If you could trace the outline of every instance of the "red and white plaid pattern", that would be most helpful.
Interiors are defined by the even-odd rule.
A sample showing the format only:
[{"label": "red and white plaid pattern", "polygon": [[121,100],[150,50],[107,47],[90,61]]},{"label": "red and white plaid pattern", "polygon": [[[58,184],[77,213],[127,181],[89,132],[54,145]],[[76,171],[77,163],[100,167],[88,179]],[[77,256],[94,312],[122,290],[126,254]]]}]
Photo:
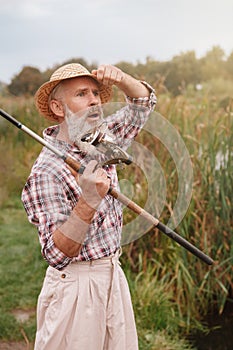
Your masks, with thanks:
[{"label": "red and white plaid pattern", "polygon": [[[80,188],[71,174],[63,160],[59,158],[49,150],[47,148],[43,148],[33,167],[29,177],[22,192],[22,201],[28,216],[29,221],[37,227],[43,256],[50,265],[60,270],[69,264],[72,259],[80,261],[87,260],[93,260],[108,256],[115,252],[120,246],[122,223],[122,212],[121,203],[110,195],[106,195],[96,213],[91,224],[79,255],[74,258],[70,258],[64,255],[55,245],[51,234],[64,223],[68,218],[79,199],[81,192]],[[120,147],[127,148],[143,126],[156,103],[156,99],[153,90],[149,98],[143,98],[133,99],[127,98],[128,104],[113,115],[106,118],[111,133],[115,135],[118,143]],[[54,146],[75,158],[79,162],[85,166],[90,159],[77,148],[55,138],[60,126],[53,126],[48,128],[44,132],[44,138]],[[118,181],[115,166],[112,165],[105,168],[111,178],[111,186],[118,189]]]}]

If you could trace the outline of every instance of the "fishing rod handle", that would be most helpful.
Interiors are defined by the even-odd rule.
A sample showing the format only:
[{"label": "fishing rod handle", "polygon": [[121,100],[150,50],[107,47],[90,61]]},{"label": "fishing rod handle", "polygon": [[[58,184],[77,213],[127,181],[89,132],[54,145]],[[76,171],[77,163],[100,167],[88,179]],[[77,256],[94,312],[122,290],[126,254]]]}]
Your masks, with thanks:
[{"label": "fishing rod handle", "polygon": [[109,193],[115,198],[125,205],[130,209],[142,217],[149,222],[160,231],[167,235],[168,237],[172,239],[185,248],[193,254],[209,265],[213,265],[213,260],[196,247],[186,240],[181,236],[167,226],[162,223],[156,218],[142,208],[123,194],[119,192],[114,189],[110,188]]},{"label": "fishing rod handle", "polygon": [[80,174],[84,173],[85,167],[78,162],[73,158],[69,156],[66,156],[64,159],[65,163],[69,165],[73,170]]},{"label": "fishing rod handle", "polygon": [[156,227],[165,234],[169,237],[171,238],[179,244],[206,263],[206,264],[211,265],[213,264],[213,259],[208,256],[196,247],[179,235],[174,231],[167,226],[160,222],[159,222],[157,226]]}]

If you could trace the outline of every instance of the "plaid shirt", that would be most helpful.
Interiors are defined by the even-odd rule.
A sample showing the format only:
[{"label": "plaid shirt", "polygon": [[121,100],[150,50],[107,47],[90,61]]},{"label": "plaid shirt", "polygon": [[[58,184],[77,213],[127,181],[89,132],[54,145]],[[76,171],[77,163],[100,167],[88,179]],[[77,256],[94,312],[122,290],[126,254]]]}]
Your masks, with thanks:
[{"label": "plaid shirt", "polygon": [[[121,203],[110,195],[106,195],[95,214],[87,233],[79,255],[73,258],[68,257],[56,247],[53,240],[52,233],[64,223],[69,217],[73,208],[77,203],[81,194],[81,189],[68,169],[64,161],[48,149],[44,147],[36,161],[29,177],[22,192],[22,201],[30,222],[37,227],[43,256],[50,265],[60,270],[70,263],[73,260],[77,261],[98,259],[113,254],[120,246],[122,223],[122,208]],[[156,103],[156,98],[152,90],[149,98],[127,98],[128,104],[112,115],[106,118],[110,132],[115,135],[120,147],[127,148],[143,126]],[[59,125],[47,128],[44,132],[44,139],[50,143],[58,149],[67,153],[85,166],[90,159],[77,148],[63,141],[56,139],[59,129]],[[111,186],[119,190],[116,169],[114,165],[104,167],[111,179]]]}]

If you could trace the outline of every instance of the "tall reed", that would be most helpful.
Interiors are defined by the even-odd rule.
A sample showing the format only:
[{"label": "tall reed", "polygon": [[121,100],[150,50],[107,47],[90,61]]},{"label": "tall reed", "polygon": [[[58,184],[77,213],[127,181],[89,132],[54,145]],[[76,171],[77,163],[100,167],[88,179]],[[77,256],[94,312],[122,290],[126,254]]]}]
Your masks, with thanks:
[{"label": "tall reed", "polygon": [[[185,143],[192,161],[194,177],[191,203],[185,216],[176,231],[215,260],[214,265],[209,267],[171,240],[154,229],[144,229],[148,232],[137,240],[123,247],[122,259],[124,266],[128,267],[128,274],[131,284],[139,317],[139,329],[148,329],[148,337],[154,337],[150,331],[155,325],[157,331],[171,326],[176,330],[175,323],[186,333],[193,327],[201,327],[199,322],[204,315],[214,309],[221,313],[228,298],[232,298],[233,278],[232,258],[233,214],[231,203],[233,183],[233,163],[232,159],[233,141],[233,108],[231,100],[222,107],[221,102],[215,97],[197,94],[192,96],[179,96],[175,98],[165,95],[160,95],[157,110],[171,122],[179,132]],[[33,163],[41,148],[35,141],[24,135],[6,121],[0,120],[0,160],[1,164],[0,187],[1,192],[0,205],[8,205],[11,196],[19,195]],[[143,131],[139,137],[155,156],[163,169],[167,188],[164,209],[160,216],[160,220],[167,222],[171,213],[176,198],[178,185],[178,176],[170,155],[164,148],[159,140],[153,140]],[[1,108],[5,109],[35,131],[41,134],[43,128],[47,126],[47,122],[38,116],[31,100],[4,98],[0,98]],[[145,195],[146,179],[137,167],[127,167],[127,175],[136,186],[134,200],[141,205],[146,201]],[[125,211],[125,222],[132,220],[132,213]],[[119,170],[119,178],[125,178],[126,170]],[[170,314],[166,315],[166,309],[170,309]],[[144,161],[150,163],[150,158]]]},{"label": "tall reed", "polygon": [[[233,183],[233,107],[230,99],[228,105],[223,108],[217,99],[204,96],[188,97],[183,95],[173,99],[166,95],[160,97],[159,111],[176,127],[186,144],[192,161],[194,176],[192,196],[188,211],[176,230],[188,240],[214,259],[214,265],[209,267],[173,242],[166,237],[162,237],[160,233],[152,229],[141,239],[131,244],[127,250],[127,257],[135,271],[138,271],[139,265],[143,265],[143,270],[146,274],[152,263],[155,267],[154,272],[160,279],[166,283],[166,293],[170,293],[175,309],[177,308],[180,316],[180,326],[188,331],[192,327],[199,327],[198,321],[206,314],[214,310],[222,314],[227,298],[232,298],[233,282],[232,252],[233,214],[231,203]],[[166,221],[171,213],[172,205],[177,194],[177,175],[172,167],[172,161],[159,143],[154,141],[150,150],[154,147],[157,156],[164,169],[164,173],[166,177],[167,195],[165,209],[160,218]],[[140,253],[143,261],[139,264]]]}]

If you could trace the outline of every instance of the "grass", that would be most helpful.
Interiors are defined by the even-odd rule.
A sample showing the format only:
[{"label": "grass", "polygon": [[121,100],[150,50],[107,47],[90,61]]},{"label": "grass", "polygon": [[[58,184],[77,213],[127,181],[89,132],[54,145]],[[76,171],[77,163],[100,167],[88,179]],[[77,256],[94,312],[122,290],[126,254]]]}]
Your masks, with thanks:
[{"label": "grass", "polygon": [[[18,201],[14,201],[1,211],[0,216],[0,253],[1,257],[0,274],[0,338],[3,340],[18,340],[22,339],[22,328],[30,340],[33,340],[35,329],[35,309],[37,297],[42,283],[45,265],[40,255],[40,250],[37,235],[35,230],[27,221],[25,214]],[[29,311],[32,316],[24,325],[17,321],[13,314],[17,310]]]},{"label": "grass", "polygon": [[[233,254],[233,215],[231,202],[233,183],[233,164],[232,160],[233,138],[233,109],[232,102],[225,106],[214,96],[194,94],[190,96],[179,96],[175,98],[166,95],[160,96],[158,110],[163,115],[176,127],[184,140],[192,161],[194,174],[192,197],[187,213],[176,230],[185,238],[214,259],[215,264],[209,267],[174,242],[155,230],[150,230],[141,238],[125,246],[122,258],[122,264],[129,280],[140,338],[140,348],[144,350],[189,349],[189,344],[180,340],[195,329],[202,328],[201,321],[207,313],[216,312],[221,314],[228,299],[232,300],[233,280],[232,258]],[[0,184],[0,251],[1,255],[0,280],[0,339],[23,339],[23,331],[29,339],[34,339],[35,317],[33,316],[25,323],[17,323],[12,313],[16,309],[35,310],[36,300],[41,286],[46,265],[41,256],[36,231],[27,222],[26,216],[19,202],[20,191],[28,174],[29,170],[41,147],[28,137],[20,134],[18,130],[1,122],[0,127],[0,161],[1,165]],[[141,141],[155,156],[162,168],[167,189],[164,207],[160,220],[166,223],[171,213],[177,195],[178,177],[169,154],[158,140],[152,139],[142,132]],[[14,103],[10,100],[3,100],[1,106],[26,125],[40,134],[45,124],[35,116],[35,111],[30,100],[18,100]],[[122,172],[136,188],[133,200],[143,206],[146,201],[144,197],[147,182],[139,168],[131,166]],[[131,221],[132,213],[126,211],[125,220]],[[157,183],[150,183],[157,190]],[[151,160],[145,159],[147,163]]]}]

